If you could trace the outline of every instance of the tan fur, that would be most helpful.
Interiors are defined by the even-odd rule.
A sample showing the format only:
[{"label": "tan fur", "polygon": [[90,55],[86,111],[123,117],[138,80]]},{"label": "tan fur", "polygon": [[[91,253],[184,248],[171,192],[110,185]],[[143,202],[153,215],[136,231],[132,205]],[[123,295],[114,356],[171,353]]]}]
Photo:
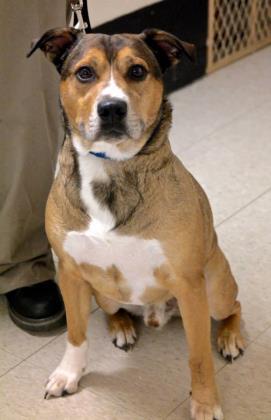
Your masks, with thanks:
[{"label": "tan fur", "polygon": [[81,276],[88,281],[91,277],[91,284],[95,290],[97,292],[101,295],[116,301],[123,302],[129,302],[130,298],[130,290],[122,274],[117,267],[113,265],[105,270],[95,266],[91,266],[87,264],[81,264],[78,266]]},{"label": "tan fur", "polygon": [[[131,350],[134,346],[136,339],[136,335],[133,321],[130,316],[125,310],[121,309],[117,313],[107,316],[108,321],[108,325],[109,331],[112,337],[113,337],[113,341],[116,346],[121,348],[126,351]],[[118,344],[117,337],[119,335],[123,336],[123,343],[120,345]]]},{"label": "tan fur", "polygon": [[[81,67],[90,65],[90,66],[94,68],[95,70],[99,75],[104,73],[109,68],[109,64],[104,51],[102,48],[99,48],[94,46],[88,51],[83,55],[82,59],[77,61],[74,66],[71,70],[70,73],[75,72]],[[83,85],[84,86],[80,86],[86,90],[88,89],[88,87]]]},{"label": "tan fur", "polygon": [[125,311],[120,312],[113,315],[108,318],[109,320],[109,329],[111,332],[117,330],[121,328],[121,329],[126,330],[130,328],[132,324],[131,318],[129,316]]},{"label": "tan fur", "polygon": [[96,301],[100,307],[102,309],[103,309],[106,314],[111,315],[117,313],[117,312],[119,309],[119,303],[117,300],[113,300],[108,298],[96,291],[95,292],[95,297]]},{"label": "tan fur", "polygon": [[[127,223],[117,229],[120,234],[138,235],[146,239],[155,238],[161,242],[169,264],[168,272],[175,273],[171,278],[167,273],[160,274],[161,268],[157,268],[158,287],[156,291],[147,291],[143,301],[151,304],[155,293],[160,298],[160,285],[179,300],[190,351],[190,362],[192,381],[193,398],[211,405],[217,402],[217,393],[214,382],[214,373],[211,355],[209,312],[203,274],[206,270],[206,277],[211,278],[211,284],[208,290],[209,306],[214,315],[221,312],[224,318],[231,316],[236,294],[236,287],[227,269],[220,269],[227,264],[221,251],[218,261],[214,256],[218,251],[208,203],[198,185],[175,156],[171,153],[167,140],[162,146],[153,152],[152,159],[148,159],[148,155],[138,156],[131,162],[123,162],[115,168],[109,162],[108,173],[114,173],[118,180],[119,187],[126,183],[125,172],[136,173],[138,187],[144,196],[144,203],[150,203],[150,208],[142,204],[132,219]],[[88,218],[82,210],[79,198],[75,190],[70,191],[72,200],[68,198],[65,186],[67,182],[66,174],[71,173],[70,178],[74,177],[70,168],[74,163],[70,156],[71,150],[65,145],[61,155],[60,173],[51,192],[47,207],[47,233],[53,247],[61,260],[69,261],[70,266],[81,279],[88,280],[93,288],[108,298],[122,302],[126,296],[119,290],[119,274],[109,270],[108,274],[111,281],[104,282],[95,269],[83,265],[79,267],[66,255],[62,248],[64,234],[70,230],[86,228]],[[62,282],[61,287],[67,309],[77,305],[72,295],[71,301],[65,292],[66,284]],[[119,207],[123,215],[133,200],[124,200],[120,194]],[[72,330],[73,342],[81,343],[85,336]],[[158,136],[166,136],[166,132],[161,131]],[[219,291],[223,286],[222,295]],[[132,188],[129,194],[134,194]],[[225,292],[228,297],[225,302]]]},{"label": "tan fur", "polygon": [[127,72],[129,67],[136,64],[142,65],[148,69],[150,68],[146,61],[137,55],[135,50],[129,47],[123,47],[118,53],[113,67],[114,71],[114,75],[121,88],[128,94],[132,105],[137,113],[145,123],[147,126],[151,126],[156,120],[158,111],[160,107],[162,98],[163,88],[161,81],[149,74],[144,82],[140,83],[126,81],[124,77]]},{"label": "tan fur", "polygon": [[89,222],[89,217],[84,210],[83,205],[80,199],[80,194],[78,188],[78,174],[76,174],[75,169],[76,164],[74,154],[74,149],[72,148],[70,139],[66,139],[62,148],[59,159],[60,171],[52,186],[47,202],[46,211],[46,229],[48,233],[52,247],[60,259],[63,257],[69,259],[69,257],[64,253],[62,245],[66,233],[70,230],[84,230],[87,226]]},{"label": "tan fur", "polygon": [[67,266],[61,263],[59,266],[59,283],[65,304],[68,332],[68,339],[73,345],[78,346],[86,340],[86,332],[90,310],[92,291],[90,284],[79,277],[77,272],[70,269],[69,265]]},{"label": "tan fur", "polygon": [[163,301],[164,302],[170,299],[172,297],[171,296],[167,290],[162,288],[156,287],[146,287],[141,297],[141,301],[145,304],[151,304],[151,303]]},{"label": "tan fur", "polygon": [[[114,195],[114,206],[111,210],[117,222],[116,233],[120,235],[128,235],[146,239],[156,239],[162,246],[167,262],[153,271],[158,285],[145,290],[142,296],[143,303],[153,303],[174,297],[178,300],[188,342],[192,380],[192,397],[200,416],[218,404],[210,342],[210,315],[217,319],[224,319],[219,335],[219,350],[235,337],[239,347],[244,348],[240,332],[240,305],[236,301],[237,287],[226,259],[218,246],[208,199],[199,185],[171,150],[168,139],[168,133],[171,122],[171,109],[167,101],[163,100],[162,81],[151,75],[141,85],[127,81],[123,75],[128,63],[144,59],[136,54],[134,48],[126,46],[117,53],[113,67],[114,75],[130,99],[136,111],[146,123],[146,129],[141,139],[142,151],[131,159],[118,162],[108,160],[103,163],[110,182],[97,184],[95,191],[104,206],[109,192]],[[60,260],[60,285],[67,311],[69,338],[72,343],[79,345],[85,340],[86,318],[89,311],[87,300],[93,292],[102,308],[111,315],[109,323],[111,329],[130,328],[130,321],[125,314],[116,314],[122,302],[130,302],[130,291],[123,276],[118,267],[112,266],[106,270],[86,264],[78,264],[63,250],[63,240],[70,230],[85,230],[90,221],[79,196],[78,172],[75,155],[71,140],[67,136],[60,155],[60,169],[49,196],[46,212],[46,230],[51,244]],[[72,75],[61,82],[61,97],[62,103],[75,131],[80,120],[85,121],[99,91],[109,78],[110,66],[102,52],[93,48],[79,61],[78,66],[93,60],[102,73],[101,79],[91,87],[79,86]],[[153,58],[146,64],[151,67]],[[145,143],[153,132],[151,141]]]},{"label": "tan fur", "polygon": [[[91,90],[89,90],[88,86],[79,82],[73,74],[67,77],[60,85],[60,95],[61,101],[73,130],[78,134],[80,134],[77,127],[83,124],[87,124],[89,114],[101,89],[106,85],[110,78],[110,67],[105,58],[104,54],[100,53],[100,65],[95,67],[101,72],[98,82],[93,83]],[[96,60],[97,51],[95,49],[93,54]],[[90,57],[89,56],[88,62],[93,62]],[[80,139],[84,143],[84,138]],[[73,71],[76,71],[77,66]]]}]

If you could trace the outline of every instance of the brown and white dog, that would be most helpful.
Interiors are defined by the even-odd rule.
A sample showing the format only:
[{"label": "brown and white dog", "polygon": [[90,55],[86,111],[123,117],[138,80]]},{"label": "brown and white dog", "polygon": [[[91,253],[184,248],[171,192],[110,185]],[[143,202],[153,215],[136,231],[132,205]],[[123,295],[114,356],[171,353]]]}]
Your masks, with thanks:
[{"label": "brown and white dog", "polygon": [[62,361],[50,377],[46,387],[46,396],[58,396],[76,391],[87,361],[87,328],[92,294],[108,316],[109,327],[116,346],[126,350],[134,346],[136,334],[129,312],[142,314],[147,325],[160,326],[180,309],[189,347],[192,380],[191,413],[193,419],[223,419],[215,381],[210,338],[210,316],[221,321],[217,339],[218,349],[225,358],[231,361],[243,352],[244,345],[240,332],[241,307],[237,299],[237,286],[227,261],[218,244],[208,200],[203,190],[171,150],[168,137],[171,120],[171,108],[164,96],[162,77],[164,70],[186,56],[193,59],[194,47],[165,32],[152,29],[138,35],[124,34],[111,36],[98,34],[85,35],[71,28],[49,30],[33,45],[29,56],[39,47],[56,66],[60,74],[60,98],[66,129],[66,137],[58,160],[59,169],[48,199],[46,214],[46,230],[53,249],[59,259],[59,282],[66,309],[68,332],[67,347]]}]

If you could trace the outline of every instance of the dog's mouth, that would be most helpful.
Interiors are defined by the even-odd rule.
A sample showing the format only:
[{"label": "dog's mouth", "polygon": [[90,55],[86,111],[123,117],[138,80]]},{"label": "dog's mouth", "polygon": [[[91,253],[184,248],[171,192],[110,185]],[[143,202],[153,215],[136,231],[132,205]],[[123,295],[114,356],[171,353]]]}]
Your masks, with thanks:
[{"label": "dog's mouth", "polygon": [[128,135],[128,131],[125,125],[126,124],[113,124],[115,125],[109,124],[102,124],[99,131],[99,137],[103,137],[107,140],[118,140],[123,137],[127,137]]}]

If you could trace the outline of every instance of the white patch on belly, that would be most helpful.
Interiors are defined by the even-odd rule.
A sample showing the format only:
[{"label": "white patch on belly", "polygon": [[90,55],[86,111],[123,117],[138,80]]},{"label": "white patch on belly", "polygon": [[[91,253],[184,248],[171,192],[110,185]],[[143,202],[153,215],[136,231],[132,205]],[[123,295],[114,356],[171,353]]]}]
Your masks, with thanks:
[{"label": "white patch on belly", "polygon": [[105,232],[98,223],[96,221],[90,223],[89,230],[82,232],[78,232],[72,231],[68,233],[64,242],[64,250],[71,255],[79,265],[83,263],[97,266],[103,269],[106,269],[114,265],[118,268],[126,280],[128,286],[131,290],[131,304],[143,304],[140,298],[144,292],[146,287],[153,287],[157,285],[153,272],[156,267],[165,263],[165,258],[161,246],[157,240],[147,240],[135,237],[121,236],[113,232]]}]

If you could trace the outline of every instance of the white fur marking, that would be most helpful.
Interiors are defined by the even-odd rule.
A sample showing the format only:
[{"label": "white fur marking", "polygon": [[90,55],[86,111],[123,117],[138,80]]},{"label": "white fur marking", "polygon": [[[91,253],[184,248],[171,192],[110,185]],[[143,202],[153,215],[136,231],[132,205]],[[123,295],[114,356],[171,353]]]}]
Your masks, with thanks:
[{"label": "white fur marking", "polygon": [[72,231],[67,234],[64,243],[64,248],[75,260],[79,264],[85,263],[98,266],[104,269],[114,265],[120,270],[126,280],[128,285],[132,292],[130,300],[132,304],[143,304],[140,298],[144,292],[146,287],[156,287],[156,281],[153,274],[155,268],[165,263],[165,258],[161,246],[157,240],[145,240],[137,237],[121,236],[113,232],[108,231],[106,226],[99,224],[94,220],[90,225],[88,230],[83,232],[76,232]]},{"label": "white fur marking", "polygon": [[212,407],[210,406],[205,405],[198,402],[192,398],[190,398],[190,405],[191,419],[195,420],[199,418],[204,419],[210,419],[210,420],[214,418],[218,420],[223,420],[224,418],[223,413],[221,407],[217,405]]},{"label": "white fur marking", "polygon": [[94,152],[100,152],[105,153],[106,156],[111,159],[116,160],[124,160],[128,159],[132,157],[139,151],[140,148],[137,143],[132,146],[126,151],[122,151],[118,149],[117,142],[115,143],[109,143],[111,142],[100,140],[102,141],[97,141],[92,144],[91,151]]},{"label": "white fur marking", "polygon": [[64,391],[71,393],[77,392],[78,383],[86,366],[87,362],[87,350],[88,348],[87,341],[85,341],[79,346],[75,346],[68,342],[66,348],[64,355],[60,364],[50,376],[46,388],[46,394],[54,396],[61,396]]},{"label": "white fur marking", "polygon": [[223,420],[224,417],[223,414],[222,410],[220,406],[215,406],[214,409],[214,413],[215,419],[219,420]]},{"label": "white fur marking", "polygon": [[129,99],[125,92],[118,86],[114,78],[113,74],[113,70],[111,68],[111,74],[110,79],[108,83],[104,89],[102,90],[100,95],[98,96],[101,98],[107,96],[111,97],[112,98],[116,98],[124,100],[128,103],[128,99]]}]

